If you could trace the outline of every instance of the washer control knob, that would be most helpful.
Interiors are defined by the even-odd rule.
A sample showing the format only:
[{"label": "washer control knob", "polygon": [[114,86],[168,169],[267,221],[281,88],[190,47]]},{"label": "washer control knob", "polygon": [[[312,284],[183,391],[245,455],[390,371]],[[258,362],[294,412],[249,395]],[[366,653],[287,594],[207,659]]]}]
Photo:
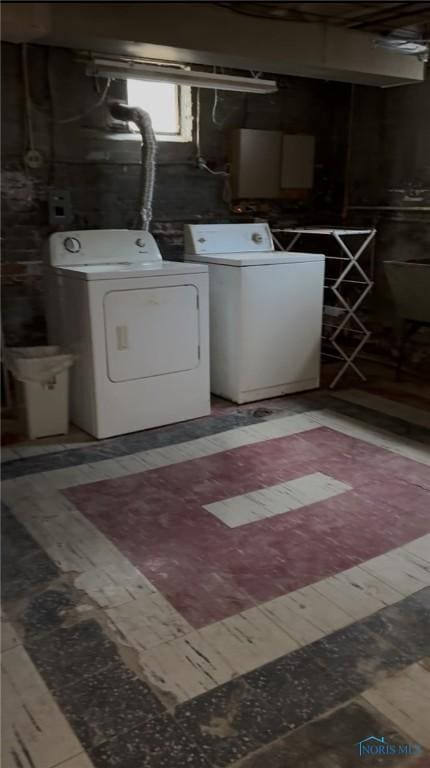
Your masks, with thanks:
[{"label": "washer control knob", "polygon": [[263,240],[263,239],[262,235],[258,233],[254,233],[252,236],[252,241],[257,244],[262,242]]},{"label": "washer control knob", "polygon": [[64,241],[64,246],[67,251],[71,253],[78,253],[81,249],[81,244],[77,237],[67,237]]},{"label": "washer control knob", "polygon": [[136,239],[135,244],[139,247],[144,247],[146,243],[144,238],[137,238],[137,241]]}]

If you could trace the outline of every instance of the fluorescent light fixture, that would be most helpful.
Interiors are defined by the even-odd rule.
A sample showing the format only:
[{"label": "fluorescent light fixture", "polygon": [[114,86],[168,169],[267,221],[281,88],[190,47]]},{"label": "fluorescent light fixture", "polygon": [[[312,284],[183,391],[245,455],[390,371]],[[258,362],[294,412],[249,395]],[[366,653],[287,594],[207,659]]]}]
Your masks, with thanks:
[{"label": "fluorescent light fixture", "polygon": [[202,88],[236,91],[259,94],[267,94],[277,91],[277,85],[275,81],[264,80],[259,78],[232,76],[219,73],[211,73],[173,67],[157,66],[135,62],[118,61],[95,58],[86,70],[86,74],[114,79],[129,79],[165,82],[181,85],[187,85]]}]

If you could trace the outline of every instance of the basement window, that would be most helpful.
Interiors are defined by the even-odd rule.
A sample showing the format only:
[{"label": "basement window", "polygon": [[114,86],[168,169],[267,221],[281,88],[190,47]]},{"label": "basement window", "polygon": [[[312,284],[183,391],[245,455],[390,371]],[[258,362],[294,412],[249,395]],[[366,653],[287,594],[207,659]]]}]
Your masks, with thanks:
[{"label": "basement window", "polygon": [[[127,102],[129,106],[140,107],[146,110],[151,116],[154,131],[158,141],[191,142],[192,135],[191,87],[169,83],[127,79]],[[131,133],[140,135],[134,123],[129,123],[129,129]]]}]

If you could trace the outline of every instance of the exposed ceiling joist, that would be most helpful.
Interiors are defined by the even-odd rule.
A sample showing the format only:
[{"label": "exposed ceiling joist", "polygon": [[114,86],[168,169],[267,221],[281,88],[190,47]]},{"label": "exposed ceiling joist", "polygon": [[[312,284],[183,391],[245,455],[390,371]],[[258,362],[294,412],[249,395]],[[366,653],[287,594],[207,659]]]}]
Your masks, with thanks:
[{"label": "exposed ceiling joist", "polygon": [[409,24],[423,24],[430,20],[430,11],[429,4],[421,2],[417,3],[401,3],[400,7],[391,10],[387,9],[382,10],[377,13],[370,15],[353,25],[355,28],[366,29],[372,29],[374,25],[378,26],[382,25],[391,27],[396,26],[403,26]]},{"label": "exposed ceiling joist", "polygon": [[256,17],[284,21],[318,22],[373,32],[388,32],[394,28],[408,24],[425,25],[430,22],[430,8],[428,2],[255,2],[226,2],[215,3],[218,5],[228,8],[233,12]]}]

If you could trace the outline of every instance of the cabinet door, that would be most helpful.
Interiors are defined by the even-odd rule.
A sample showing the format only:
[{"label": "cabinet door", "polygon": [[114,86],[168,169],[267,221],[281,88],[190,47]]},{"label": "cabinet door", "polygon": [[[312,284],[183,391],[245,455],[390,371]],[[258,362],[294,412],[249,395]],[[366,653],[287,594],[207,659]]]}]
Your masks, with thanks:
[{"label": "cabinet door", "polygon": [[197,287],[189,285],[111,291],[104,297],[104,312],[106,337],[108,378],[115,382],[159,376],[171,373],[189,370],[197,367],[199,363],[199,312]]}]

